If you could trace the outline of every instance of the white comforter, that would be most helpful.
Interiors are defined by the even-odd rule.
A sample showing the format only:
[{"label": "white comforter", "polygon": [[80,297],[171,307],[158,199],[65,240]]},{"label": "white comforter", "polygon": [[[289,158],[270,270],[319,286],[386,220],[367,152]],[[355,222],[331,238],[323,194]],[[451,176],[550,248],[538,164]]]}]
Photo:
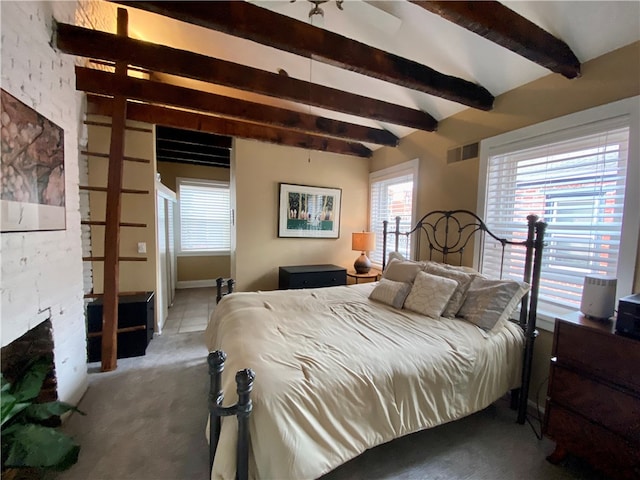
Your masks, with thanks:
[{"label": "white comforter", "polygon": [[[223,382],[226,406],[237,400],[234,376],[237,369],[252,368],[256,375],[252,396],[250,474],[254,479],[298,479],[316,478],[372,447],[406,434],[455,420],[484,408],[520,383],[523,337],[519,327],[510,324],[489,337],[475,326],[462,320],[429,318],[406,310],[398,310],[367,299],[373,284],[343,287],[235,294],[224,297],[214,312],[206,332],[207,345],[210,351],[221,349],[228,353]],[[222,419],[222,431],[211,477],[217,479],[234,479],[237,424],[235,416]]]}]

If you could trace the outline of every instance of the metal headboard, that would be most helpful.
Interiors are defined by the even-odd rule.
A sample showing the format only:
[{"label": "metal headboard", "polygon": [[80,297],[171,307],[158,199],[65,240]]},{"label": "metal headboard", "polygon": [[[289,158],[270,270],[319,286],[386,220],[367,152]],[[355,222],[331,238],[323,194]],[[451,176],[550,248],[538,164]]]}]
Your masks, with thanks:
[{"label": "metal headboard", "polygon": [[525,262],[522,280],[530,285],[530,292],[522,298],[519,323],[525,334],[525,347],[521,387],[518,402],[518,423],[524,423],[526,416],[527,401],[532,362],[534,340],[537,336],[536,326],[537,308],[543,247],[546,223],[539,221],[537,215],[528,215],[527,220],[527,235],[525,240],[516,240],[501,238],[491,232],[485,223],[474,213],[468,210],[435,210],[424,215],[410,231],[400,232],[400,217],[395,217],[395,231],[388,231],[388,221],[383,221],[383,254],[382,265],[384,270],[387,258],[387,235],[395,235],[394,248],[398,250],[400,237],[405,236],[408,242],[415,234],[415,245],[413,260],[419,260],[423,235],[427,243],[429,260],[433,260],[434,253],[440,253],[442,262],[449,263],[449,256],[458,255],[458,264],[462,264],[463,255],[475,233],[482,232],[496,240],[501,246],[500,278],[502,278],[506,245],[520,246],[525,248]]}]

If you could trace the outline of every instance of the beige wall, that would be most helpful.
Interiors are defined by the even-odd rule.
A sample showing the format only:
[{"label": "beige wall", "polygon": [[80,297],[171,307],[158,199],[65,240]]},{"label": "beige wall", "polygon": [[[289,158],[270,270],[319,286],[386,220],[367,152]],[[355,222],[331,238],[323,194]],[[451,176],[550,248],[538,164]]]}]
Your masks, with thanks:
[{"label": "beige wall", "polygon": [[442,208],[467,208],[475,210],[477,199],[478,160],[470,160],[452,164],[446,164],[447,150],[453,148],[557,117],[640,94],[640,41],[620,49],[586,63],[582,67],[582,77],[570,81],[558,74],[552,74],[496,97],[493,111],[486,112],[474,109],[469,109],[441,121],[436,132],[416,132],[402,139],[397,148],[385,147],[375,151],[371,163],[371,171],[376,171],[389,166],[416,158],[421,158],[419,185],[418,212]]},{"label": "beige wall", "polygon": [[[278,288],[278,266],[305,264],[321,264],[330,263],[347,267],[351,267],[358,253],[351,250],[351,232],[364,230],[367,226],[368,208],[368,182],[369,160],[361,158],[321,152],[312,152],[310,163],[308,150],[279,146],[255,141],[236,139],[234,147],[232,161],[232,175],[235,180],[236,235],[235,268],[234,275],[239,291],[268,290]],[[278,206],[278,182],[337,188],[342,188],[340,237],[336,239],[309,239],[277,238]]]},{"label": "beige wall", "polygon": [[[154,144],[153,140],[152,125],[127,120],[127,125],[145,129],[149,131],[127,130],[125,134],[125,155],[150,160],[149,164],[124,161],[123,188],[147,190],[149,194],[123,194],[121,201],[121,222],[141,223],[146,224],[146,228],[120,227],[120,257],[147,257],[145,262],[119,262],[119,290],[123,292],[128,291],[156,291],[156,229]],[[98,153],[109,153],[111,127],[90,125],[88,129],[88,151]],[[107,186],[108,158],[89,156],[89,184],[93,186]],[[90,192],[90,220],[104,221],[106,209],[106,193],[98,192]],[[104,256],[104,226],[91,226],[91,240],[93,256]],[[94,293],[102,293],[104,274],[103,262],[92,262]],[[90,120],[110,125],[110,118],[91,115]],[[147,255],[137,253],[137,242],[146,242]]]},{"label": "beige wall", "polygon": [[[559,75],[552,74],[506,93],[496,98],[494,109],[490,112],[468,109],[439,123],[438,132],[417,132],[402,139],[399,146],[395,149],[387,147],[374,152],[370,170],[374,171],[415,158],[421,159],[419,181],[418,212],[427,212],[434,209],[464,208],[476,211],[479,160],[470,160],[452,164],[446,164],[446,150],[540,122],[640,94],[640,41],[582,64],[582,77],[570,81]],[[535,395],[539,386],[548,374],[552,337],[551,332],[541,331],[536,343],[530,398]],[[634,288],[635,293],[640,291],[640,254],[637,259]],[[546,390],[545,386],[540,391],[540,401],[543,406]]]},{"label": "beige wall", "polygon": [[[220,256],[177,256],[177,282],[203,281],[221,277],[230,277],[230,255]],[[230,170],[225,168],[186,164],[163,162],[158,162],[157,170],[161,177],[161,182],[177,194],[176,178],[180,177],[224,181],[230,181]]]}]

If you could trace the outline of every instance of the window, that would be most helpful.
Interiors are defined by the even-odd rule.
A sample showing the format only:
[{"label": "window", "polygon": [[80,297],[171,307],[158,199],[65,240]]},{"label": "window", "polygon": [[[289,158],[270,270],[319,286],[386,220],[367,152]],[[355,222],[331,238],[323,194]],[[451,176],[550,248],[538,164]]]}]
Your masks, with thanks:
[{"label": "window", "polygon": [[179,223],[178,252],[183,255],[205,253],[209,255],[214,254],[228,254],[230,250],[230,206],[229,187],[228,183],[194,179],[178,178]]},{"label": "window", "polygon": [[[389,231],[395,230],[395,217],[401,216],[400,231],[407,231],[413,228],[417,189],[418,167],[418,159],[375,172],[370,174],[370,222],[369,229],[376,234],[376,249],[368,256],[374,264],[382,265],[383,241],[383,220],[389,221]],[[407,258],[411,258],[411,246],[407,241],[407,237],[402,237],[398,248]],[[387,248],[387,254],[394,249],[393,236],[388,236],[390,244]]]},{"label": "window", "polygon": [[[483,141],[481,145],[481,178],[486,178],[486,184],[480,186],[479,206],[489,228],[499,236],[526,238],[526,216],[533,212],[547,223],[538,309],[552,317],[559,312],[579,310],[585,275],[596,274],[618,278],[618,297],[631,293],[637,246],[638,218],[638,154],[630,152],[632,131],[637,136],[637,98],[589,110]],[[482,250],[480,271],[491,276],[500,276],[501,248],[492,240],[485,240]],[[505,253],[504,276],[518,279],[521,275],[524,259],[522,249],[513,248]]]}]

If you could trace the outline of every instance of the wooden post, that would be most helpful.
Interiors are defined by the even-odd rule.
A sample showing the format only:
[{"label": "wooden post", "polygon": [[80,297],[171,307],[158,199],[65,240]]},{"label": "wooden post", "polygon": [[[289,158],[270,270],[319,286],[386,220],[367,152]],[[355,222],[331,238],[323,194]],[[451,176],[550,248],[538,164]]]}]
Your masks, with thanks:
[{"label": "wooden post", "polygon": [[[117,345],[119,270],[119,255],[121,200],[121,192],[123,181],[124,143],[127,98],[118,94],[113,99],[112,126],[110,144],[106,207],[106,219],[104,245],[104,283],[102,339],[101,349],[102,357],[101,371],[109,371],[116,369],[117,365]],[[128,13],[126,9],[118,8],[117,23],[117,35],[122,36],[128,36]],[[116,62],[115,75],[123,77],[127,76],[127,64],[123,62]]]}]

